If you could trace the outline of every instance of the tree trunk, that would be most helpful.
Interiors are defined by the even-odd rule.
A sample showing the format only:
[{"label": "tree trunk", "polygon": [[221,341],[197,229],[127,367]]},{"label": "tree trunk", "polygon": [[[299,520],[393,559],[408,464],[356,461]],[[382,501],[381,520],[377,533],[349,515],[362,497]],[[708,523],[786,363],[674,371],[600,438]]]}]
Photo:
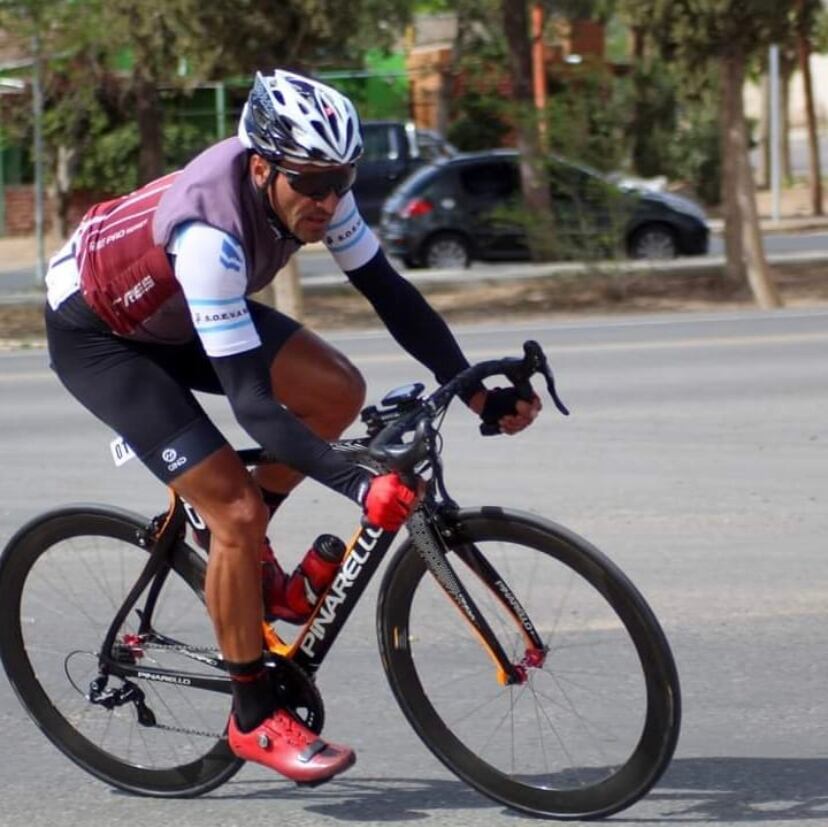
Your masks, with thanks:
[{"label": "tree trunk", "polygon": [[809,156],[809,183],[811,194],[812,213],[816,216],[823,216],[821,168],[819,153],[818,135],[814,101],[812,78],[810,67],[811,46],[807,31],[803,31],[801,24],[797,37],[797,45],[799,64],[803,79],[808,140]]},{"label": "tree trunk", "polygon": [[281,312],[300,322],[303,320],[304,313],[303,300],[303,294],[300,281],[300,275],[297,258],[294,254],[288,261],[273,282],[275,298],[275,307]]},{"label": "tree trunk", "polygon": [[783,50],[780,56],[780,102],[781,174],[784,182],[789,185],[793,180],[793,173],[790,140],[790,85],[793,68],[793,63]]},{"label": "tree trunk", "polygon": [[761,189],[767,188],[770,184],[770,87],[769,76],[767,72],[762,72],[760,84],[760,111],[758,129],[757,163],[756,168],[756,186]]},{"label": "tree trunk", "polygon": [[721,121],[722,163],[721,186],[721,196],[724,225],[725,267],[724,275],[726,284],[732,286],[742,284],[748,279],[745,266],[738,205],[736,196],[737,186],[737,170],[732,160],[735,156],[732,124],[736,121],[734,111],[736,107],[735,94],[739,91],[728,81],[725,63],[723,60],[720,67],[721,110],[720,117]]},{"label": "tree trunk", "polygon": [[140,142],[138,162],[138,174],[139,184],[143,184],[164,175],[163,128],[163,112],[157,87],[151,80],[138,76],[134,81],[133,89],[135,98],[135,114]]},{"label": "tree trunk", "polygon": [[501,0],[502,21],[509,49],[509,62],[513,99],[516,105],[516,126],[522,188],[530,220],[527,229],[530,247],[535,260],[548,259],[554,255],[554,232],[547,169],[542,152],[532,85],[531,43],[529,33],[529,19],[526,0]]},{"label": "tree trunk", "polygon": [[272,280],[261,289],[251,295],[252,299],[267,306],[277,308],[281,312],[301,322],[304,316],[303,293],[300,280],[300,273],[297,258],[294,254]]},{"label": "tree trunk", "polygon": [[749,286],[758,305],[765,309],[780,307],[783,302],[773,282],[765,257],[756,206],[755,189],[749,157],[746,125],[742,93],[745,71],[744,56],[741,52],[735,51],[723,58],[723,79],[730,104],[728,111],[729,120],[723,125],[728,135],[727,147],[730,155],[724,160],[734,171],[736,208]]},{"label": "tree trunk", "polygon": [[67,238],[71,230],[68,221],[68,215],[76,156],[76,150],[61,143],[57,148],[54,181],[55,226],[59,237],[63,239]]}]

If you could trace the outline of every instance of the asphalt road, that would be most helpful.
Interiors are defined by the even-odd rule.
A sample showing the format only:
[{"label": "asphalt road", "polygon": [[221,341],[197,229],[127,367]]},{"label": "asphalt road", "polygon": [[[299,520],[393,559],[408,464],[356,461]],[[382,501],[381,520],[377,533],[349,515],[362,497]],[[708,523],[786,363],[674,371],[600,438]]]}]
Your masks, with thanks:
[{"label": "asphalt road", "polygon": [[[828,464],[828,312],[790,311],[586,320],[549,326],[471,327],[459,331],[469,357],[476,360],[518,351],[520,341],[532,336],[548,347],[571,418],[563,419],[549,405],[539,422],[521,437],[482,440],[465,410],[451,411],[445,430],[449,490],[462,502],[510,505],[542,514],[575,529],[608,553],[634,579],[660,618],[675,652],[684,694],[684,727],[674,762],[654,792],[612,821],[633,824],[818,825],[828,822]],[[0,826],[165,823],[186,825],[375,824],[508,825],[538,823],[503,811],[447,774],[408,728],[384,681],[373,630],[373,589],[369,591],[319,676],[328,711],[327,736],[354,745],[360,761],[343,779],[307,792],[251,766],[208,797],[190,801],[145,800],[116,793],[82,772],[55,750],[26,717],[4,678],[0,677],[0,730],[2,738]],[[58,503],[81,500],[112,502],[149,514],[164,509],[166,495],[135,462],[115,470],[107,452],[110,435],[75,404],[49,374],[42,351],[0,353],[0,545],[27,518]],[[348,535],[355,516],[349,504],[309,483],[291,498],[274,533],[280,556],[290,565],[312,537],[308,521]],[[330,337],[364,369],[373,399],[401,382],[427,377],[379,333]],[[223,403],[208,404],[230,436],[238,434]]]}]

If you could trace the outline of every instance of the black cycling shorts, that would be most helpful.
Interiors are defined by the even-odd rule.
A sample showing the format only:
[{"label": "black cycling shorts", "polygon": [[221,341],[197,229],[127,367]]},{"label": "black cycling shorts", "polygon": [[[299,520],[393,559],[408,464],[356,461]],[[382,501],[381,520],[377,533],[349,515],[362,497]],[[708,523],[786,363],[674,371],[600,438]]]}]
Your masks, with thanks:
[{"label": "black cycling shorts", "polygon": [[[195,398],[193,391],[220,394],[225,393],[197,335],[191,342],[181,345],[151,344],[123,338],[114,334],[88,306],[80,293],[75,293],[55,311],[46,305],[45,318],[51,366],[70,393],[97,417],[121,436],[140,459],[158,478],[167,483],[225,445],[227,441]],[[282,346],[301,326],[298,322],[267,306],[248,300],[250,313],[260,337],[265,357],[270,365]]]}]

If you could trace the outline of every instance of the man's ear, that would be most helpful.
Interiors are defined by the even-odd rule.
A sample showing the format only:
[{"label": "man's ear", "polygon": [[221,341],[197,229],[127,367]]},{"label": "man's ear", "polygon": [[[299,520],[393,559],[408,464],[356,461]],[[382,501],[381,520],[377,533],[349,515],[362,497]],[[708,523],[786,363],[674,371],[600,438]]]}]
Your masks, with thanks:
[{"label": "man's ear", "polygon": [[252,153],[249,160],[249,170],[253,183],[258,188],[264,187],[267,182],[270,172],[270,163],[261,156],[255,153]]}]

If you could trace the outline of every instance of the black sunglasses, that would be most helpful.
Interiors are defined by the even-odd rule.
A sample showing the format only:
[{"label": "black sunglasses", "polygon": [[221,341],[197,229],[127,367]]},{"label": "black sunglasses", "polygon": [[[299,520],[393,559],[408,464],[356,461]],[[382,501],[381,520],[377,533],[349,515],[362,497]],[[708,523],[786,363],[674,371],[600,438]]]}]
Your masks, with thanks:
[{"label": "black sunglasses", "polygon": [[293,170],[275,165],[276,170],[286,176],[292,189],[302,195],[316,201],[322,201],[332,192],[338,197],[344,196],[352,187],[355,181],[357,172],[355,164],[310,172]]}]

